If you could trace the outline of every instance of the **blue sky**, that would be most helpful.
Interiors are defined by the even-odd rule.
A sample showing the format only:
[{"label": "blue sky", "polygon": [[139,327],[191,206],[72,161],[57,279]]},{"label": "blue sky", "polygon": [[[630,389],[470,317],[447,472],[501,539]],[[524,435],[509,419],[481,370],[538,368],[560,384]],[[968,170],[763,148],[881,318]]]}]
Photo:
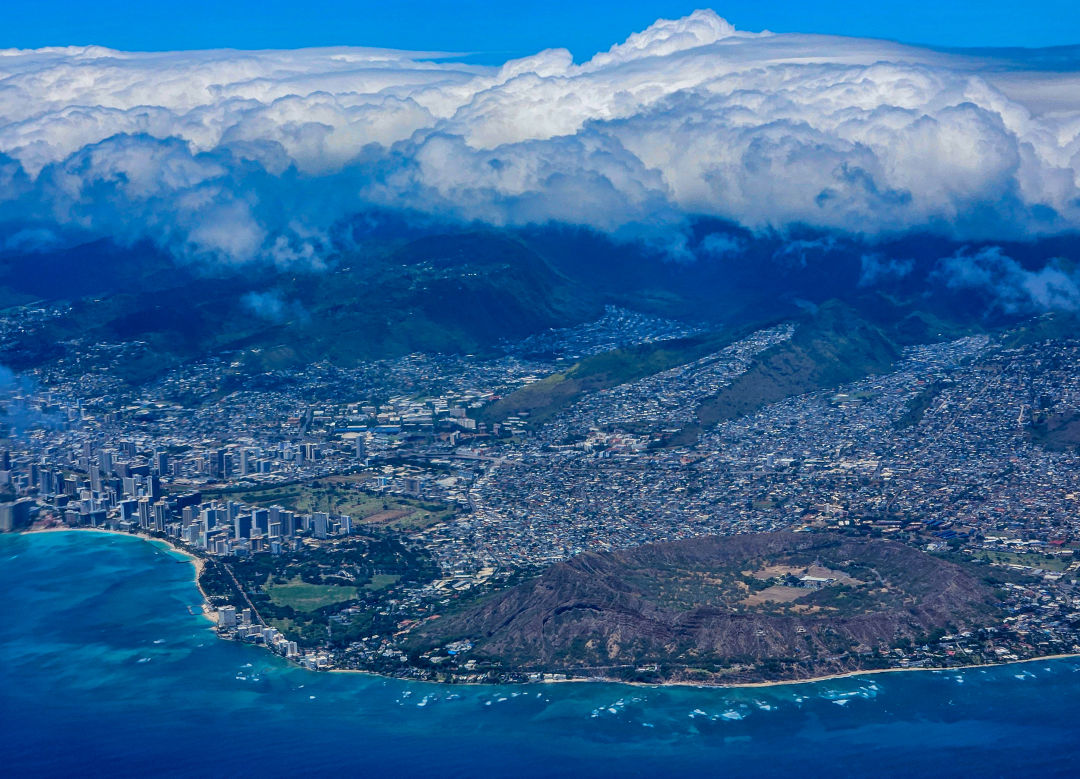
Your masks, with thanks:
[{"label": "blue sky", "polygon": [[[1080,231],[1080,46],[1070,56],[976,55],[863,38],[744,32],[755,28],[829,30],[866,34],[891,30],[922,39],[918,24],[844,17],[818,2],[813,24],[789,14],[786,23],[738,16],[739,7],[681,15],[681,7],[622,5],[605,13],[584,2],[579,13],[533,15],[521,4],[495,13],[475,0],[455,3],[455,11],[354,13],[258,11],[222,2],[231,17],[209,25],[193,5],[180,12],[115,11],[102,0],[90,27],[39,26],[48,38],[0,42],[29,45],[95,42],[124,49],[307,46],[351,43],[427,50],[476,49],[497,60],[533,53],[548,45],[569,45],[575,56],[555,48],[497,68],[367,49],[149,51],[118,57],[93,49],[9,53],[0,64],[0,252],[110,237],[129,244],[147,240],[190,261],[319,266],[333,254],[341,223],[363,213],[393,211],[450,221],[498,225],[573,224],[632,238],[664,240],[678,256],[683,227],[701,216],[732,222],[754,232],[805,228],[880,237],[929,231],[961,240],[1005,240]],[[998,22],[994,35],[945,35],[946,17],[937,17],[937,44],[1028,44],[1023,25]],[[17,8],[0,35],[14,36],[30,11]],[[1051,27],[1072,33],[1080,28],[1059,14]],[[993,5],[971,18],[987,26]],[[75,10],[54,17],[74,26]],[[1047,287],[1048,279],[1028,280],[1033,289]],[[716,251],[740,251],[730,242]]]},{"label": "blue sky", "polygon": [[[483,53],[479,60],[498,61],[555,46],[568,47],[579,61],[662,18],[678,18],[707,3],[672,0],[513,0],[412,0],[367,2],[360,0],[152,0],[136,3],[129,0],[12,0],[6,7],[0,31],[0,48],[93,43],[128,50],[160,50],[226,47],[250,49],[348,44],[427,50],[469,50]],[[726,0],[711,7],[739,29],[838,34],[887,38],[941,46],[1040,46],[1080,44],[1080,5],[1074,0],[890,0],[857,3],[846,0]]]}]

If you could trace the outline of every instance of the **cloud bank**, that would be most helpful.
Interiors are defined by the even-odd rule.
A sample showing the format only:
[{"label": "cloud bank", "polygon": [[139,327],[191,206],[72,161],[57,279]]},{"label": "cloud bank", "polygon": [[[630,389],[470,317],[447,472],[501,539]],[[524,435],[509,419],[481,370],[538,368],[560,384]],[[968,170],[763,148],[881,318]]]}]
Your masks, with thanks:
[{"label": "cloud bank", "polygon": [[695,216],[718,217],[757,231],[805,226],[871,238],[927,230],[963,240],[1003,239],[1080,230],[1080,71],[1060,65],[1041,71],[1038,59],[938,52],[888,42],[823,36],[740,32],[709,10],[676,21],[663,20],[579,65],[566,50],[552,49],[496,67],[480,67],[409,52],[353,48],[247,52],[126,53],[95,47],[0,51],[0,245],[19,247],[71,235],[152,241],[180,258],[233,263],[268,261],[284,266],[318,265],[326,256],[334,223],[369,209],[399,209],[451,219],[513,225],[558,221],[612,232],[665,230]]},{"label": "cloud bank", "polygon": [[935,278],[950,289],[974,291],[985,295],[993,307],[1006,314],[1027,314],[1044,311],[1080,311],[1080,284],[1074,270],[1061,261],[1049,264],[1036,270],[1025,269],[1020,263],[1005,254],[1000,247],[990,246],[974,252],[961,251],[952,257],[943,259],[934,273]]}]

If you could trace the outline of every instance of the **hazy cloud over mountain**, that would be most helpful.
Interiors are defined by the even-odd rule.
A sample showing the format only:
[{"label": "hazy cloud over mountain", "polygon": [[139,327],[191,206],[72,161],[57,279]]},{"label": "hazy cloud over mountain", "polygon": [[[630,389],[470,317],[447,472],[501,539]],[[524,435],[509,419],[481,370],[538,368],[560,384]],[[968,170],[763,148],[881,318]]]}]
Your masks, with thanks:
[{"label": "hazy cloud over mountain", "polygon": [[990,246],[975,252],[962,252],[941,262],[934,275],[950,289],[976,291],[986,296],[991,304],[1007,314],[1022,314],[1049,310],[1080,311],[1080,287],[1077,276],[1059,262],[1049,264],[1037,270],[1024,269],[1015,259],[1008,256],[998,247]]},{"label": "hazy cloud over mountain", "polygon": [[644,231],[678,224],[689,215],[716,216],[755,230],[801,225],[874,237],[913,230],[937,232],[965,240],[1048,234],[1080,228],[1080,76],[1077,63],[1040,64],[1042,59],[946,53],[875,40],[740,32],[711,12],[700,11],[678,21],[661,21],[581,65],[558,48],[497,67],[472,66],[431,55],[372,49],[126,53],[91,47],[0,52],[0,245],[23,246],[65,234],[151,240],[181,257],[238,263],[263,258],[284,265],[321,263],[331,223],[368,208],[397,208],[500,225],[557,220],[612,231]]}]

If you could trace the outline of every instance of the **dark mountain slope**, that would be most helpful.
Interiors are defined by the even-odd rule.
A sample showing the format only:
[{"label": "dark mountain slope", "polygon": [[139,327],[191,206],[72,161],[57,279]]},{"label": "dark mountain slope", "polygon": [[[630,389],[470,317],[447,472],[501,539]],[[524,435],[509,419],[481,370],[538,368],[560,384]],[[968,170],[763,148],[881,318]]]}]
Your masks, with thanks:
[{"label": "dark mountain slope", "polygon": [[[195,275],[189,267],[162,267],[160,256],[108,250],[102,243],[39,258],[53,281],[40,274],[30,277],[24,260],[10,260],[6,270],[10,281],[18,277],[17,294],[76,300],[70,315],[34,335],[45,345],[79,338],[88,342],[146,340],[156,363],[163,370],[178,362],[222,350],[247,351],[249,366],[255,369],[298,365],[326,359],[346,366],[360,359],[386,358],[415,351],[446,352],[483,351],[501,340],[592,319],[602,314],[604,296],[564,277],[522,243],[508,234],[480,232],[425,237],[413,242],[386,246],[365,256],[340,257],[329,271],[284,274],[265,268],[238,269],[217,268],[213,275]],[[13,343],[9,361],[25,367],[55,356],[55,351]],[[250,292],[275,300],[270,315],[244,303]],[[147,257],[140,270],[138,255]],[[149,378],[141,371],[133,379]]]},{"label": "dark mountain slope", "polygon": [[622,348],[583,358],[541,380],[525,386],[485,408],[480,418],[488,422],[501,421],[512,415],[527,413],[531,424],[539,424],[586,394],[640,379],[701,358],[718,351],[750,333],[752,329],[742,328]]},{"label": "dark mountain slope", "polygon": [[900,355],[900,350],[882,331],[842,303],[833,301],[820,307],[814,315],[799,325],[792,339],[767,350],[756,358],[750,368],[727,387],[699,407],[697,414],[701,427],[710,427],[721,421],[738,417],[785,398],[853,381],[868,375],[885,371]]}]

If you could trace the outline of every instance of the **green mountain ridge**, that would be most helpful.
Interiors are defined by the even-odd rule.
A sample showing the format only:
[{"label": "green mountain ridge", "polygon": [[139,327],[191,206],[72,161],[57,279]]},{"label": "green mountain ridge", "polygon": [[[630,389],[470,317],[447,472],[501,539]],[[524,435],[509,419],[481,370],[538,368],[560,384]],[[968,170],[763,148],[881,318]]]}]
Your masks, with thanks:
[{"label": "green mountain ridge", "polygon": [[561,370],[524,387],[486,407],[479,416],[484,422],[499,422],[512,415],[526,414],[531,424],[541,423],[585,394],[631,382],[695,360],[720,350],[748,334],[752,328],[740,328],[614,350],[581,359]]},{"label": "green mountain ridge", "polygon": [[[14,305],[70,301],[70,313],[13,335],[0,346],[0,362],[18,371],[51,361],[70,349],[100,343],[145,342],[144,354],[117,368],[133,384],[149,379],[183,362],[225,352],[246,371],[257,372],[327,361],[343,366],[416,352],[495,353],[499,342],[595,320],[609,304],[648,314],[709,324],[720,334],[787,320],[809,322],[820,331],[816,341],[799,333],[729,391],[700,409],[701,425],[755,408],[747,397],[760,391],[765,401],[863,375],[887,361],[889,347],[869,330],[875,327],[897,346],[950,338],[1004,324],[986,313],[978,300],[964,301],[948,290],[928,294],[936,257],[951,249],[947,244],[924,247],[920,279],[906,278],[891,287],[862,287],[858,246],[825,243],[813,260],[794,262],[780,236],[747,243],[747,257],[678,261],[645,243],[621,242],[599,234],[553,229],[448,228],[412,237],[404,227],[391,235],[373,234],[343,243],[319,268],[213,267],[179,263],[148,246],[123,247],[100,242],[51,254],[0,257],[0,301]],[[543,406],[675,365],[685,358],[646,350],[559,371],[565,375],[531,391],[538,396],[518,408],[542,414]],[[865,324],[839,316],[830,298],[844,302]],[[515,410],[505,403],[491,412],[494,420]],[[244,303],[252,294],[266,299],[262,309]],[[817,303],[822,311],[808,318],[804,309]],[[671,347],[675,352],[695,353],[692,345]]]},{"label": "green mountain ridge", "polygon": [[888,369],[900,355],[900,349],[883,331],[863,318],[851,307],[838,301],[831,301],[821,306],[808,320],[799,324],[790,340],[772,347],[756,357],[749,369],[716,395],[702,403],[697,410],[698,424],[679,435],[681,439],[718,423],[751,413],[767,405],[795,395],[841,385]]}]

